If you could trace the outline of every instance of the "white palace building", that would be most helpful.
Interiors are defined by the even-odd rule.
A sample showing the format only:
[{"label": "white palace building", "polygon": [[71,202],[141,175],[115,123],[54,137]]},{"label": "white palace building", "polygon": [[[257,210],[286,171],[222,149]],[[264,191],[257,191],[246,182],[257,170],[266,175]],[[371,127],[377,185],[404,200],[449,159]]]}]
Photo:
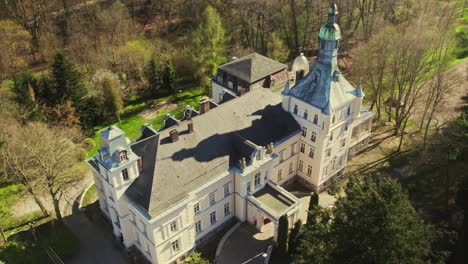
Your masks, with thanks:
[{"label": "white palace building", "polygon": [[[218,74],[212,79],[213,99],[203,98],[198,111],[188,106],[181,121],[166,115],[164,126],[157,130],[148,125],[141,127],[141,136],[132,143],[120,129],[114,126],[100,132],[100,153],[87,161],[92,169],[98,193],[100,208],[112,224],[114,235],[120,238],[126,248],[136,248],[150,263],[161,264],[177,262],[186,256],[225,224],[236,220],[250,223],[260,230],[269,221],[275,226],[275,237],[280,216],[287,214],[291,225],[299,219],[300,200],[280,186],[296,180],[318,193],[328,186],[332,180],[341,177],[348,160],[360,147],[366,145],[370,132],[373,113],[362,108],[363,91],[360,84],[356,89],[340,74],[337,59],[341,31],[335,22],[336,6],[332,4],[328,10],[328,22],[320,28],[318,59],[310,65],[304,56],[298,56],[288,71],[286,66],[255,53],[220,66]],[[279,86],[285,87],[281,93],[273,91]]]}]

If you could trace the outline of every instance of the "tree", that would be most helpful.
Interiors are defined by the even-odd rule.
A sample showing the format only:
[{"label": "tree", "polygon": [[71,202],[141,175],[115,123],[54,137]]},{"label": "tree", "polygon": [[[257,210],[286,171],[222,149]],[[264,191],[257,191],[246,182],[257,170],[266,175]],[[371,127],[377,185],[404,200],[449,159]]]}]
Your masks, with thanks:
[{"label": "tree", "polygon": [[209,261],[202,257],[201,253],[197,252],[193,252],[187,257],[183,263],[188,264],[209,264]]},{"label": "tree", "polygon": [[84,85],[81,75],[69,58],[63,52],[56,52],[53,62],[50,68],[50,84],[48,100],[48,105],[53,106],[60,104],[66,100],[71,100],[80,113],[81,105],[83,99],[87,93],[86,88]]},{"label": "tree", "polygon": [[36,95],[39,85],[39,80],[30,73],[25,72],[13,78],[13,82],[10,87],[12,92],[14,93],[14,100],[18,106],[20,117],[23,121],[31,121],[38,120],[42,119],[42,108],[39,100]]},{"label": "tree", "polygon": [[221,18],[214,8],[212,6],[208,5],[202,14],[201,23],[192,34],[192,44],[190,57],[195,68],[195,76],[202,86],[206,88],[209,92],[209,78],[215,75],[216,72],[219,65],[225,61],[225,34]]},{"label": "tree", "polygon": [[71,100],[66,100],[64,103],[55,107],[50,107],[46,109],[46,115],[48,124],[54,126],[58,126],[73,127],[79,125],[80,121],[75,109],[72,104]]},{"label": "tree", "polygon": [[[346,188],[346,195],[337,199],[336,208],[332,210],[331,215],[319,208],[316,224],[306,226],[301,239],[298,253],[295,257],[298,263],[345,263],[351,260],[357,263],[420,263],[427,262],[431,256],[431,244],[434,240],[434,231],[432,227],[426,224],[421,220],[412,206],[405,192],[396,180],[384,176],[374,177],[370,176],[365,179],[353,179],[353,183]],[[329,220],[332,215],[334,220]]]},{"label": "tree", "polygon": [[268,43],[268,51],[267,55],[271,58],[280,62],[286,62],[288,58],[290,53],[288,49],[284,44],[284,43],[281,39],[277,34],[272,34],[269,42]]},{"label": "tree", "polygon": [[81,146],[82,137],[79,131],[73,128],[57,127],[48,128],[45,124],[39,123],[30,123],[21,127],[12,127],[4,133],[8,137],[2,148],[2,158],[6,161],[9,171],[25,186],[29,193],[33,196],[43,212],[48,213],[37,196],[37,193],[43,191],[47,193],[52,201],[55,215],[60,221],[62,217],[60,210],[60,201],[64,194],[70,191],[81,179],[85,173],[83,166],[80,162],[83,161],[83,154]]},{"label": "tree", "polygon": [[412,206],[405,192],[397,181],[387,177],[377,176],[360,181],[351,188],[346,190],[346,198],[339,198],[336,204],[336,208],[333,212],[332,230],[336,245],[332,257],[338,262],[354,259],[358,262],[364,263],[375,262],[380,263],[384,262],[417,263],[428,259],[431,253],[432,232],[431,227],[427,225],[421,220]]},{"label": "tree", "polygon": [[118,80],[105,77],[102,81],[101,86],[102,86],[103,104],[104,113],[108,115],[116,115],[120,122],[120,114],[123,109],[123,102],[121,93],[120,84]]},{"label": "tree", "polygon": [[280,217],[279,221],[277,241],[278,245],[277,247],[277,251],[280,256],[286,256],[287,252],[288,244],[288,231],[289,227],[288,216],[284,215]]},{"label": "tree", "polygon": [[289,256],[294,256],[292,255],[296,254],[297,250],[298,241],[302,225],[302,221],[299,219],[294,225],[294,226],[290,233],[288,241],[288,252]]},{"label": "tree", "polygon": [[16,73],[23,67],[27,64],[27,53],[24,51],[29,49],[30,36],[27,31],[23,29],[17,24],[10,20],[0,20],[0,36],[2,36],[0,39],[0,50],[3,50],[0,54],[0,83],[5,79]]},{"label": "tree", "polygon": [[308,211],[311,211],[316,208],[319,204],[319,197],[317,193],[316,192],[312,192],[311,195],[308,208]]},{"label": "tree", "polygon": [[174,85],[175,77],[175,68],[172,62],[170,61],[165,65],[164,70],[162,77],[162,88],[171,91],[175,91],[175,83]]},{"label": "tree", "polygon": [[155,59],[151,58],[148,64],[147,69],[147,82],[149,93],[153,96],[157,94],[159,89],[161,86],[161,81],[160,72],[157,64]]}]

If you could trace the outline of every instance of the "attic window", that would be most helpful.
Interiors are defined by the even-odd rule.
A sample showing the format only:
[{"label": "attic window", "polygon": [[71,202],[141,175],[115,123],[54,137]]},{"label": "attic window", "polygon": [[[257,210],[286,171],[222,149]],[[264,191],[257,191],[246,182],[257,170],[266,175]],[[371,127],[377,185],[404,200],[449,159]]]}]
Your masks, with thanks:
[{"label": "attic window", "polygon": [[119,154],[119,162],[122,162],[128,160],[127,151],[123,150],[125,151],[120,151]]},{"label": "attic window", "polygon": [[336,70],[335,70],[333,74],[333,80],[336,82],[340,81],[339,80],[340,72]]}]

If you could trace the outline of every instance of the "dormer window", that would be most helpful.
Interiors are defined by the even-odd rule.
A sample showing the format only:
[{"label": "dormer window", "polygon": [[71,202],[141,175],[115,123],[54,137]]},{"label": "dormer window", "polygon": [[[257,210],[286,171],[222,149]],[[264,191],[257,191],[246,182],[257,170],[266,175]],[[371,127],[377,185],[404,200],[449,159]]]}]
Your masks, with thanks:
[{"label": "dormer window", "polygon": [[124,150],[124,151],[119,152],[119,162],[123,162],[127,160],[128,160],[127,151]]},{"label": "dormer window", "polygon": [[308,111],[306,110],[305,109],[303,117],[304,119],[308,119]]},{"label": "dormer window", "polygon": [[333,79],[336,83],[337,82],[339,81],[339,77],[340,73],[339,71],[335,70],[333,74]]},{"label": "dormer window", "polygon": [[318,124],[318,117],[316,114],[314,117],[313,123],[316,125]]}]

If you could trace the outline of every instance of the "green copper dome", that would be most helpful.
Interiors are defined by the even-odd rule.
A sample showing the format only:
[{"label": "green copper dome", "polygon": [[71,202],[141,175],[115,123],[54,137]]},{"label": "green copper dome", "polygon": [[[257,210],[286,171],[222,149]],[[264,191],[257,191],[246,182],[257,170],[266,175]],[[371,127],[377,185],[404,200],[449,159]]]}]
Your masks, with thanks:
[{"label": "green copper dome", "polygon": [[327,23],[320,28],[319,37],[319,38],[323,40],[334,41],[341,39],[341,31],[339,27],[336,23],[332,24],[329,24]]}]

